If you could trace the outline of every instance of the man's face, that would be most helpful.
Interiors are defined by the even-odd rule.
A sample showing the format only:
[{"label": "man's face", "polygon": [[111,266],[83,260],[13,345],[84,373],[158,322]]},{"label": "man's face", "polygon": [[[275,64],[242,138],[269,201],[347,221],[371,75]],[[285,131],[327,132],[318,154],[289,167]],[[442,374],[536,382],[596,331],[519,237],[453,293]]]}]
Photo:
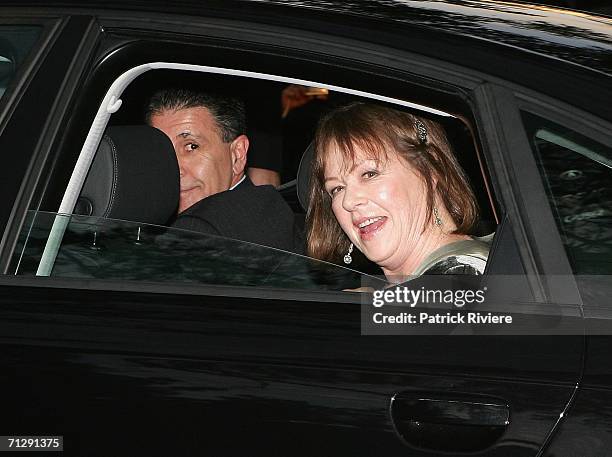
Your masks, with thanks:
[{"label": "man's face", "polygon": [[211,195],[227,190],[242,178],[246,161],[246,151],[248,147],[248,141],[243,134],[228,144],[223,142],[221,134],[216,122],[208,109],[200,107],[182,109],[175,111],[164,111],[151,117],[151,125],[162,131],[171,139],[178,159],[180,174],[180,196],[178,212],[180,213],[201,200]]}]

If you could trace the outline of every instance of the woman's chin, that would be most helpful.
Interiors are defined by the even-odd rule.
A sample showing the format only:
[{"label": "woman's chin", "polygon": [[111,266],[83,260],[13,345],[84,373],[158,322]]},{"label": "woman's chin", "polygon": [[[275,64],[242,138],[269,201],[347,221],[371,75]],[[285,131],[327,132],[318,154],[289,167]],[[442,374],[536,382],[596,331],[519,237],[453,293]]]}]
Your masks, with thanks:
[{"label": "woman's chin", "polygon": [[390,247],[383,242],[385,245],[375,246],[370,243],[370,246],[364,246],[363,253],[369,261],[376,263],[378,266],[383,267],[388,263],[394,252]]}]

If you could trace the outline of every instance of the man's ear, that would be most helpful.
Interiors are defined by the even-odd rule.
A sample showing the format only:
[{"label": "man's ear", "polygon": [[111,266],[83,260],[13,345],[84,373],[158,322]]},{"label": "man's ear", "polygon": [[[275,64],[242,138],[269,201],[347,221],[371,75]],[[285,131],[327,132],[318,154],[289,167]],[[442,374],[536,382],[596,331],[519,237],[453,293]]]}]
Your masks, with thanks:
[{"label": "man's ear", "polygon": [[238,176],[243,174],[246,166],[247,158],[247,154],[249,146],[249,141],[247,135],[240,135],[231,142],[230,147],[232,162],[232,169],[234,176]]}]

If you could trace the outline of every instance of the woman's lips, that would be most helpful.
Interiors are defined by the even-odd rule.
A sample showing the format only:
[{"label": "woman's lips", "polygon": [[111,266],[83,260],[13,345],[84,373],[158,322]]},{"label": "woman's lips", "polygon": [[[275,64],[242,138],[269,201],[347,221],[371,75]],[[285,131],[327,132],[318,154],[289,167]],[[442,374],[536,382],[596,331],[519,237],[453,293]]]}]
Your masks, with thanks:
[{"label": "woman's lips", "polygon": [[382,218],[374,222],[363,227],[359,228],[359,231],[361,239],[367,241],[374,237],[376,233],[382,229],[387,220],[387,217],[382,217]]}]

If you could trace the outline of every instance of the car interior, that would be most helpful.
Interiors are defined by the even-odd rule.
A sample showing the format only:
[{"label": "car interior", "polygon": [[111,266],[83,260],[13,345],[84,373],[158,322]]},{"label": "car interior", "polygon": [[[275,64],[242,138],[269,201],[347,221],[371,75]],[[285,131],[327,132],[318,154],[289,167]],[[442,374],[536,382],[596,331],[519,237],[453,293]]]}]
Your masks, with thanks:
[{"label": "car interior", "polygon": [[[178,197],[178,173],[171,159],[172,144],[158,137],[159,131],[146,127],[144,117],[145,108],[151,95],[162,88],[186,88],[230,95],[242,99],[246,103],[250,163],[256,162],[258,154],[264,160],[276,159],[276,170],[280,172],[281,184],[278,189],[304,228],[309,167],[312,154],[311,144],[318,118],[329,110],[359,98],[339,91],[313,89],[314,96],[304,105],[283,112],[280,96],[289,83],[221,74],[164,69],[146,72],[135,79],[123,92],[121,107],[111,117],[72,214],[94,218],[123,220],[122,231],[128,221],[136,224],[127,237],[139,242],[148,236],[159,239],[175,216]],[[396,109],[411,109],[420,116],[427,116],[443,125],[453,148],[473,187],[480,210],[480,221],[472,236],[484,236],[494,232],[498,222],[470,127],[463,120],[453,116],[440,116],[411,108],[392,106]],[[88,233],[87,242],[99,258],[103,244],[108,245],[112,237],[99,228],[87,230],[85,219],[74,216],[64,246]],[[49,218],[36,243],[30,226],[28,243],[23,242],[15,252],[14,271],[25,274],[37,268],[29,264],[24,258],[37,259],[40,255],[23,255],[27,250],[42,249],[54,223]],[[60,251],[53,270],[54,275],[109,277],[112,263],[109,259],[95,267],[96,273],[87,268],[77,272],[68,266],[82,254],[63,255]],[[198,282],[227,283],[227,277],[214,279],[213,268],[204,275],[199,267],[191,265],[200,275],[184,272],[168,275],[164,273],[135,275],[134,278],[160,279],[197,278]],[[368,275],[381,275],[381,270],[357,251],[350,270],[338,259],[337,266],[345,270]],[[270,274],[253,282],[259,285],[265,283],[286,284],[290,274],[281,274],[291,263],[295,269],[295,256],[274,254],[276,264],[285,266],[274,271],[283,277],[273,281]],[[319,271],[316,287],[343,289],[357,284],[350,281],[335,282],[334,275],[321,283]],[[208,243],[206,250],[208,258],[223,258],[219,245],[227,250],[232,247],[225,241],[216,240],[215,254],[211,251],[213,243]],[[302,258],[298,263],[309,264],[307,276],[312,276],[312,263]],[[170,259],[159,258],[160,272]],[[117,271],[117,277],[125,279],[126,272]],[[157,228],[148,228],[149,233],[145,235],[144,223]],[[183,233],[181,237],[195,239],[191,234]],[[242,250],[247,250],[248,243],[240,243]]]}]

